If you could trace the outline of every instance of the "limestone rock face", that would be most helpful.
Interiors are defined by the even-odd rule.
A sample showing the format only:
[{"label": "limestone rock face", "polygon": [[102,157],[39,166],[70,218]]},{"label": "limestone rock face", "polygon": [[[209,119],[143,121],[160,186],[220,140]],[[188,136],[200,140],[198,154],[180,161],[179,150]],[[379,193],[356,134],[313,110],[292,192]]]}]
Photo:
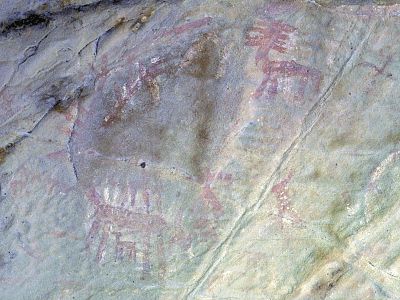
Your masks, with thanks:
[{"label": "limestone rock face", "polygon": [[34,0],[0,0],[0,299],[400,299],[400,145],[400,60],[400,6],[393,1],[343,1],[187,0],[183,1],[73,0],[66,1]]}]

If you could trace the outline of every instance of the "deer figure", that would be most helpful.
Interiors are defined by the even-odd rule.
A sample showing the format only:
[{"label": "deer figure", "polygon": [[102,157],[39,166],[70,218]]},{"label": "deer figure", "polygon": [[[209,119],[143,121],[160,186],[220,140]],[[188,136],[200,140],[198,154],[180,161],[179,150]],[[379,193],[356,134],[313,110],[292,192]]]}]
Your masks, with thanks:
[{"label": "deer figure", "polygon": [[282,22],[273,20],[259,20],[246,34],[246,40],[245,45],[253,47],[258,47],[255,58],[257,64],[262,63],[262,70],[264,74],[264,78],[261,83],[253,94],[254,99],[260,98],[264,93],[267,88],[267,95],[274,98],[278,92],[278,87],[279,79],[292,77],[296,78],[300,78],[298,96],[295,98],[300,98],[304,97],[305,89],[309,80],[313,81],[315,90],[318,91],[321,79],[320,72],[313,68],[307,67],[298,63],[293,60],[287,61],[277,61],[271,60],[269,56],[271,51],[275,51],[279,53],[286,53],[290,34],[296,31],[296,28]]},{"label": "deer figure", "polygon": [[[150,254],[152,242],[155,241],[155,249],[157,253],[158,261],[158,268],[161,273],[165,272],[165,265],[162,234],[169,228],[161,213],[161,204],[160,197],[156,194],[147,189],[143,190],[139,193],[135,187],[131,184],[127,183],[125,187],[121,190],[116,186],[112,187],[112,193],[108,185],[102,188],[102,193],[99,192],[99,188],[92,187],[86,192],[86,197],[94,208],[94,214],[93,219],[87,238],[87,248],[90,248],[96,236],[100,235],[100,241],[97,249],[96,260],[99,264],[104,258],[111,234],[115,237],[115,260],[121,260],[126,259],[134,263],[138,263],[138,253],[142,258],[140,262],[144,277],[150,270]],[[137,195],[141,195],[142,205],[137,200]],[[151,207],[153,204],[155,207],[155,213]]]}]

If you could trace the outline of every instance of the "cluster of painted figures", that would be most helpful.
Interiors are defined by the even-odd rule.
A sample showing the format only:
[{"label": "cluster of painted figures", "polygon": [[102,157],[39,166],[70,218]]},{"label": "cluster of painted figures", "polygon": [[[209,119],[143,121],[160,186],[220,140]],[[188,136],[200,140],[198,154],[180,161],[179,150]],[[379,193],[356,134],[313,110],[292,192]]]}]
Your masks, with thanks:
[{"label": "cluster of painted figures", "polygon": [[[144,188],[141,192],[132,188],[128,185],[123,197],[109,195],[108,187],[92,188],[86,192],[86,197],[94,208],[93,222],[89,231],[87,239],[88,249],[96,237],[101,236],[96,256],[96,261],[101,262],[106,252],[107,243],[112,234],[115,241],[115,256],[117,260],[127,259],[133,262],[140,260],[141,268],[144,274],[149,272],[151,267],[149,256],[152,249],[156,248],[158,263],[157,269],[160,276],[164,276],[166,269],[163,235],[170,225],[165,220],[162,215],[160,195]],[[305,90],[311,81],[314,90],[318,91],[321,79],[321,75],[318,70],[299,64],[293,60],[287,61],[277,61],[269,59],[271,51],[285,54],[290,34],[297,30],[293,27],[278,20],[258,20],[253,27],[246,32],[246,46],[257,47],[255,60],[257,65],[261,64],[264,78],[253,94],[254,98],[258,99],[264,96],[272,100],[278,93],[281,78],[297,78],[299,89],[297,95],[299,102],[303,101]],[[103,119],[103,126],[108,126],[118,119],[130,99],[143,87],[147,88],[152,102],[160,102],[160,94],[157,77],[165,72],[163,66],[165,62],[162,58],[152,59],[149,65],[139,64],[139,76],[129,81],[121,87],[114,85],[115,104],[110,113]],[[218,174],[210,174],[202,184],[201,198],[213,211],[222,211],[222,205],[217,198],[211,188],[212,181],[217,180],[231,181],[231,176]],[[280,215],[286,214],[290,210],[287,189],[287,184],[292,175],[273,188],[273,190],[281,206],[279,210]],[[110,71],[103,63],[99,75],[98,85],[102,87]],[[174,34],[181,34],[186,30],[209,24],[208,18],[207,22],[195,21],[178,31]],[[143,205],[138,204],[138,195],[141,200]],[[139,213],[138,207],[146,208]],[[155,210],[151,211],[149,206],[154,206]],[[176,235],[183,237],[185,233],[180,233]],[[123,199],[122,203],[118,204],[115,202]]]}]

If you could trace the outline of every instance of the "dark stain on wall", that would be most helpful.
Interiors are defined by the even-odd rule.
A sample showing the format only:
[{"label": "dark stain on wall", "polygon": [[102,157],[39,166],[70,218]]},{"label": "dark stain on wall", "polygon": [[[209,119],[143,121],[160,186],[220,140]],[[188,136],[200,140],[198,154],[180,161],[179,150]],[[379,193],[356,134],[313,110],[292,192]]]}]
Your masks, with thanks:
[{"label": "dark stain on wall", "polygon": [[10,20],[8,23],[4,22],[0,23],[0,29],[2,34],[12,31],[17,30],[22,30],[28,27],[36,26],[41,25],[47,26],[51,19],[51,18],[45,15],[41,15],[33,13],[30,13],[25,16],[19,19]]},{"label": "dark stain on wall", "polygon": [[193,112],[196,123],[194,130],[195,137],[193,147],[191,154],[190,162],[193,175],[201,179],[204,177],[204,168],[209,165],[208,159],[209,145],[211,144],[213,119],[215,118],[216,108],[216,100],[212,95],[213,85],[218,76],[218,72],[221,59],[220,51],[217,44],[210,34],[204,34],[201,38],[192,45],[184,57],[183,67],[184,73],[197,79],[197,85],[194,103],[194,110]]}]

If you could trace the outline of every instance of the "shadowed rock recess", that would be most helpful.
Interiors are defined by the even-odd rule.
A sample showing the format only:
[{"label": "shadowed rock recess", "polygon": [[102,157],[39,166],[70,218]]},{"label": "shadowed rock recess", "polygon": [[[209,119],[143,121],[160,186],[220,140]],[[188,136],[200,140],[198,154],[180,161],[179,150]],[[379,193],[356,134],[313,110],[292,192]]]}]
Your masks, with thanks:
[{"label": "shadowed rock recess", "polygon": [[400,5],[393,1],[373,0],[369,1],[171,0],[0,0],[0,299],[303,299],[400,299]]}]

